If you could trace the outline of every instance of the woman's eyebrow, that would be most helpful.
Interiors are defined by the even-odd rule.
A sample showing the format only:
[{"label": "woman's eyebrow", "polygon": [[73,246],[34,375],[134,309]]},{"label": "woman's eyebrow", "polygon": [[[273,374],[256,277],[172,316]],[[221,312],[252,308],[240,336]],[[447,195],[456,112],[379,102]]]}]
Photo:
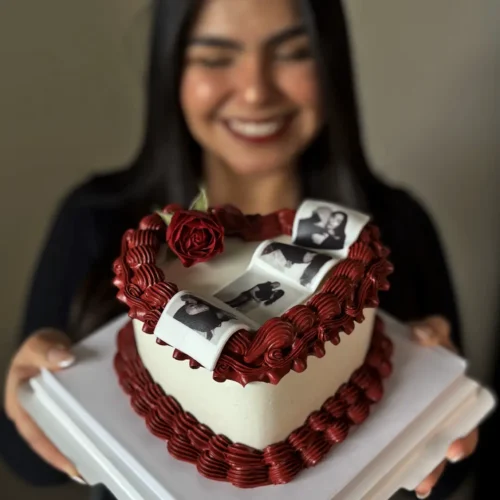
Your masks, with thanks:
[{"label": "woman's eyebrow", "polygon": [[[188,41],[188,46],[200,46],[222,48],[236,50],[243,50],[243,44],[235,40],[215,35],[200,35],[192,37]],[[270,45],[275,46],[289,40],[306,34],[306,28],[302,25],[296,25],[282,30],[268,37],[264,42],[265,45]]]},{"label": "woman's eyebrow", "polygon": [[211,35],[202,35],[200,36],[193,37],[188,40],[188,46],[203,46],[208,47],[227,48],[236,50],[240,50],[242,48],[242,44],[236,41],[229,39],[217,36]]},{"label": "woman's eyebrow", "polygon": [[286,28],[279,32],[275,34],[270,36],[265,42],[266,45],[271,45],[275,46],[285,42],[291,39],[307,34],[305,26],[301,25],[297,25]]}]

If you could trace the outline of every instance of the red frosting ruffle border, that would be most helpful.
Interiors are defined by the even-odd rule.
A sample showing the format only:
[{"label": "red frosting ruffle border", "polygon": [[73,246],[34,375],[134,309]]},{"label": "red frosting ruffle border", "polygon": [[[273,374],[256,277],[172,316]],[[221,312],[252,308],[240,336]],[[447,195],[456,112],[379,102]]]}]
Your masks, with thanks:
[{"label": "red frosting ruffle border", "polygon": [[[240,330],[233,335],[224,348],[213,373],[214,381],[234,380],[242,385],[255,381],[277,384],[289,371],[303,372],[307,366],[307,357],[311,355],[322,357],[325,353],[325,342],[340,343],[340,331],[350,335],[356,324],[363,321],[363,309],[379,306],[379,292],[390,289],[387,278],[393,271],[393,266],[387,259],[390,251],[381,243],[379,229],[370,222],[363,229],[358,239],[350,248],[348,257],[336,265],[318,291],[304,304],[293,307],[281,316],[268,320],[255,332]],[[155,263],[161,244],[165,242],[166,223],[156,214],[151,214],[142,219],[137,230],[128,230],[123,236],[121,254],[114,262],[115,284],[118,289],[117,298],[129,306],[129,317],[143,321],[143,331],[152,335],[166,304],[179,290],[175,284],[166,281],[164,273]],[[255,215],[245,215],[233,207],[212,208],[224,227],[226,237],[239,237],[246,241],[260,241],[274,238],[283,234],[291,235],[295,211],[283,210],[265,216]],[[194,369],[200,366],[197,361],[175,349],[172,356],[179,361],[188,360],[190,367]]]},{"label": "red frosting ruffle border", "polygon": [[382,320],[377,316],[370,349],[363,365],[352,374],[349,381],[345,384],[316,411],[311,414],[303,425],[291,433],[286,440],[271,445],[260,451],[241,444],[233,443],[223,435],[217,435],[183,409],[174,398],[165,394],[160,386],[154,382],[141,360],[137,350],[133,328],[131,321],[119,331],[114,365],[121,387],[130,396],[131,404],[135,411],[145,419],[147,427],[153,435],[166,441],[168,452],[176,459],[194,464],[200,474],[209,479],[227,482],[239,488],[250,488],[288,483],[304,469],[312,467],[321,462],[333,447],[345,440],[351,428],[360,424],[369,416],[371,406],[382,398],[384,392],[382,381],[392,373],[391,359],[394,345],[384,333]]}]

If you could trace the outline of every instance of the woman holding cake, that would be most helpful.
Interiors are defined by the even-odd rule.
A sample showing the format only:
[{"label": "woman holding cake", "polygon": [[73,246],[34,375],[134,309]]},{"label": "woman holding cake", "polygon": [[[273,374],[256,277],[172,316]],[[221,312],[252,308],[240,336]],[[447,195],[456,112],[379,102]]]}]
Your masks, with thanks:
[{"label": "woman holding cake", "polygon": [[[348,35],[340,0],[203,0],[155,0],[154,26],[148,94],[148,113],[142,150],[127,170],[91,179],[68,196],[63,203],[39,260],[27,305],[20,347],[13,357],[6,381],[5,414],[0,428],[1,454],[20,474],[35,485],[62,483],[68,475],[79,480],[78,471],[46,438],[20,406],[15,393],[20,385],[43,368],[59,371],[74,362],[70,345],[124,310],[112,282],[112,262],[119,253],[121,236],[156,206],[172,203],[187,205],[197,193],[199,181],[205,184],[211,205],[233,204],[247,214],[271,212],[284,207],[296,208],[304,197],[329,200],[370,213],[380,228],[395,268],[390,291],[382,295],[381,307],[403,321],[413,322],[416,339],[428,345],[440,344],[461,351],[461,332],[454,291],[438,236],[433,223],[421,205],[409,193],[386,184],[371,171],[363,149],[356,104]],[[449,467],[446,463],[467,458],[476,448],[477,432],[452,444],[443,463],[415,491],[420,498],[446,498],[465,475],[467,460]]]}]

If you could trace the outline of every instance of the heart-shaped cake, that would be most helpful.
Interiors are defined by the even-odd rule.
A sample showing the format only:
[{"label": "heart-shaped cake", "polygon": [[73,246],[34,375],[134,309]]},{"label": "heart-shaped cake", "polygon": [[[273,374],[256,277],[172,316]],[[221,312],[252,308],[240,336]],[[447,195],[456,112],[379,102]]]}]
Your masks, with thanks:
[{"label": "heart-shaped cake", "polygon": [[349,430],[367,419],[371,406],[383,397],[383,379],[391,374],[392,342],[384,335],[382,320],[376,316],[380,292],[389,289],[388,277],[393,269],[377,228],[369,216],[340,205],[318,200],[305,200],[297,211],[288,209],[265,215],[246,215],[231,206],[211,208],[195,204],[186,210],[172,205],[144,217],[137,229],[131,229],[123,235],[121,254],[114,264],[117,297],[128,306],[131,321],[119,332],[115,366],[121,385],[131,399],[134,410],[142,416],[151,432],[168,443],[168,450],[175,458],[195,464],[201,475],[245,488],[290,482],[301,470],[315,465],[348,436]]}]

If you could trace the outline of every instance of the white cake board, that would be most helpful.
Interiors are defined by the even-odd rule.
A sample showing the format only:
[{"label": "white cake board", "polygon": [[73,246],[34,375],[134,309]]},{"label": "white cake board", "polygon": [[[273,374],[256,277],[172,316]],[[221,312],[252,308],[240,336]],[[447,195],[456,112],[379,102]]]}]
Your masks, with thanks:
[{"label": "white cake board", "polygon": [[23,388],[20,395],[24,405],[48,436],[76,465],[89,484],[104,484],[120,500],[178,500],[202,498],[206,500],[247,499],[278,500],[386,500],[401,488],[412,490],[444,457],[449,443],[467,433],[479,424],[494,408],[496,401],[491,392],[466,377],[466,362],[444,348],[424,348],[409,339],[409,330],[385,314],[381,314],[386,323],[386,332],[395,343],[393,375],[386,382],[384,399],[373,407],[370,417],[358,428],[353,430],[346,441],[336,448],[317,466],[303,472],[290,484],[245,490],[201,477],[193,465],[175,460],[168,453],[164,442],[149,433],[143,419],[131,408],[128,397],[119,386],[112,362],[114,354],[117,331],[129,319],[125,316],[115,320],[75,347],[78,363],[69,369],[55,374],[44,372]]}]

